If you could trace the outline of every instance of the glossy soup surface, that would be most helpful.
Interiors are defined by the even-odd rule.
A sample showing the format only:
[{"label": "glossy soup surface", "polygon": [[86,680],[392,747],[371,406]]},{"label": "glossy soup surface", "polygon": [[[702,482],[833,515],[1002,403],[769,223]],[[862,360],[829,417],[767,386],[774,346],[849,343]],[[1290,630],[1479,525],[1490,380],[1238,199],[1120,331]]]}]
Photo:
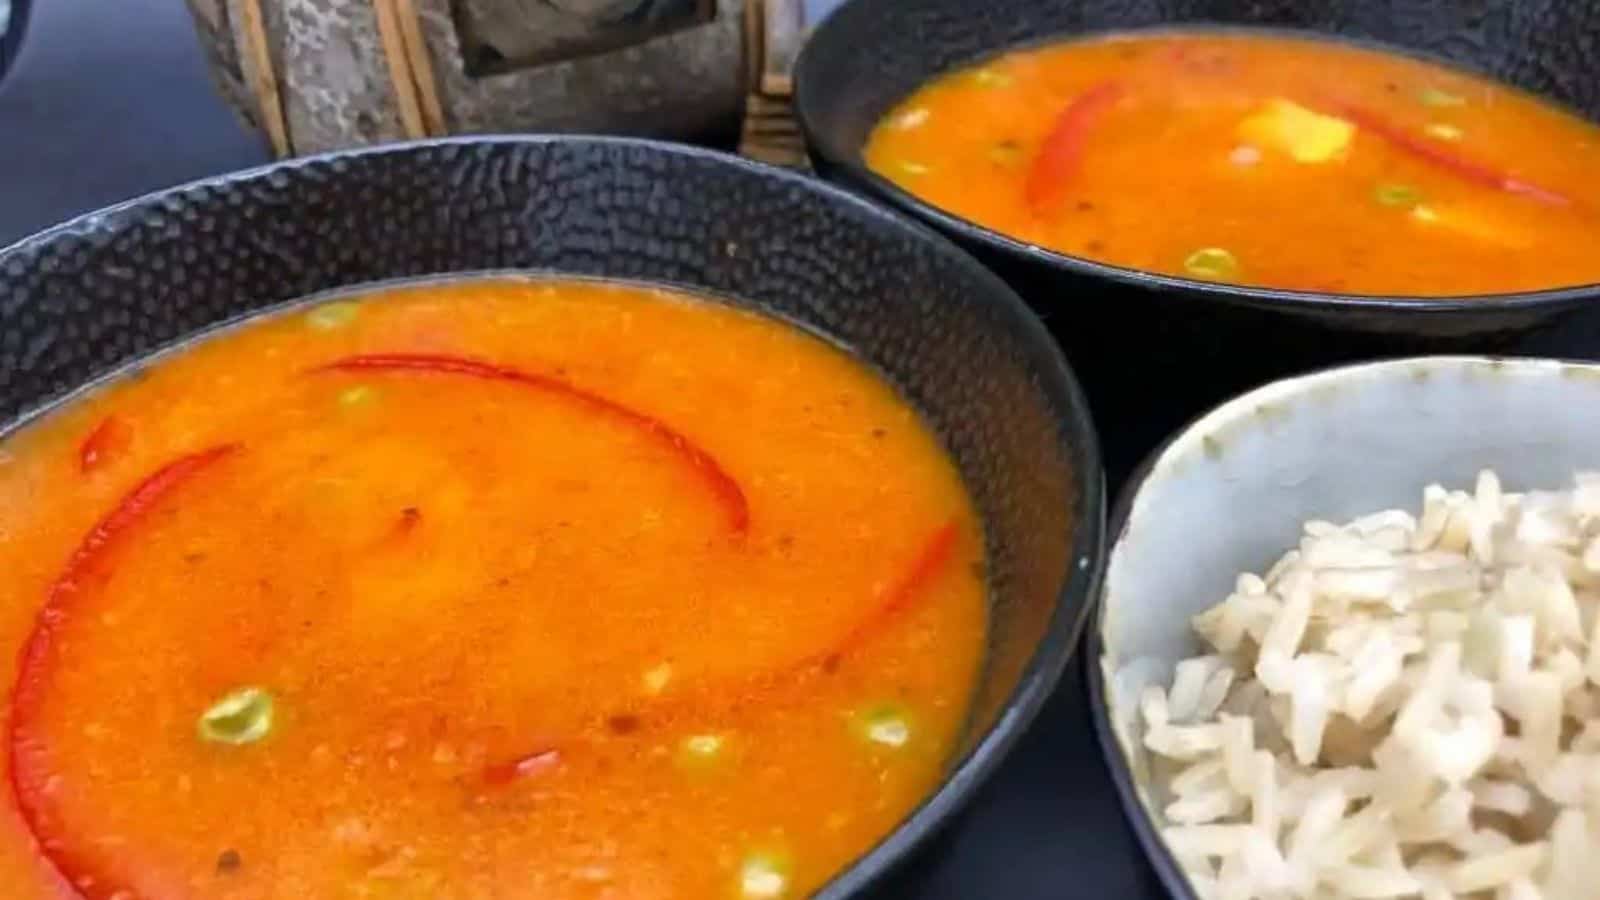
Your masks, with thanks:
[{"label": "glossy soup surface", "polygon": [[13,685],[3,765],[14,786],[0,803],[0,892],[10,900],[50,897],[56,868],[87,898],[718,898],[802,896],[889,832],[938,780],[957,739],[981,660],[985,623],[980,527],[954,466],[915,413],[875,374],[835,348],[776,320],[673,294],[614,285],[506,280],[420,286],[273,316],[218,335],[71,405],[0,443],[0,651],[0,675]]},{"label": "glossy soup surface", "polygon": [[1339,44],[1255,33],[1130,33],[1023,50],[941,78],[908,97],[877,126],[865,151],[868,166],[936,206],[1018,239],[1061,252],[1140,270],[1259,286],[1383,295],[1468,295],[1600,283],[1600,130],[1514,89],[1449,68]]}]

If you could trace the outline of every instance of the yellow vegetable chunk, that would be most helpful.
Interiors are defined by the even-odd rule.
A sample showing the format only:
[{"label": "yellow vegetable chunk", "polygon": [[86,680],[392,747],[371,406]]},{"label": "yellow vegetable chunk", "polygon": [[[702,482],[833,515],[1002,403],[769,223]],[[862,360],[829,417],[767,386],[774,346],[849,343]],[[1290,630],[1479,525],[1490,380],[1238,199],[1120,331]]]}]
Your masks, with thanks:
[{"label": "yellow vegetable chunk", "polygon": [[1343,119],[1322,114],[1282,98],[1272,98],[1258,111],[1245,119],[1239,126],[1239,136],[1251,143],[1286,153],[1297,162],[1311,164],[1328,162],[1342,157],[1349,147],[1356,130],[1354,124]]}]

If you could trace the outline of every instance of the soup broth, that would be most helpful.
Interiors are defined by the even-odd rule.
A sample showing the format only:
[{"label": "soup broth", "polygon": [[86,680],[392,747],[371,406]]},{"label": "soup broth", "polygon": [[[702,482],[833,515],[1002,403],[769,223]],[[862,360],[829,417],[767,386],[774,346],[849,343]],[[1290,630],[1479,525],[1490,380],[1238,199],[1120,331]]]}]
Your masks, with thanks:
[{"label": "soup broth", "polygon": [[981,529],[954,465],[916,413],[867,367],[829,344],[767,317],[664,291],[602,283],[489,280],[412,286],[283,312],[214,335],[59,409],[0,443],[0,646],[0,674],[16,686],[5,714],[7,798],[0,806],[0,884],[11,899],[79,894],[88,898],[783,898],[811,892],[892,829],[937,782],[958,738],[982,658],[986,617]]},{"label": "soup broth", "polygon": [[1451,68],[1357,47],[1262,32],[1126,33],[1023,50],[941,77],[910,96],[877,126],[864,152],[869,167],[937,207],[1030,244],[1119,266],[1187,277],[1280,288],[1382,295],[1471,295],[1600,283],[1600,129],[1516,90]]}]

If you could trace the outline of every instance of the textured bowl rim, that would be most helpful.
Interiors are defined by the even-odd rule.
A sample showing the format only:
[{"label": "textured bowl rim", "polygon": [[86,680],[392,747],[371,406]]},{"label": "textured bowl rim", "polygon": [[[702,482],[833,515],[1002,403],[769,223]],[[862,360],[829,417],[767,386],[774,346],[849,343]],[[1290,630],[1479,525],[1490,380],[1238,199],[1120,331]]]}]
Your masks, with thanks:
[{"label": "textured bowl rim", "polygon": [[[1205,281],[1109,264],[1028,243],[937,207],[866,167],[859,147],[846,149],[825,138],[817,122],[817,106],[825,102],[816,96],[815,81],[826,76],[817,70],[815,47],[837,42],[846,47],[857,41],[847,29],[850,9],[888,0],[846,0],[815,27],[794,61],[794,115],[809,153],[868,194],[965,240],[1025,261],[1130,286],[1157,291],[1194,293],[1226,304],[1275,311],[1340,315],[1382,312],[1409,314],[1467,315],[1540,310],[1560,310],[1580,306],[1600,295],[1600,282],[1527,291],[1441,296],[1385,295],[1281,289]],[[1125,29],[1058,31],[991,48],[968,58],[971,63],[990,55],[1052,41],[1065,41],[1117,32],[1198,29],[1297,32],[1426,60],[1430,57],[1411,48],[1357,37],[1325,35],[1312,29],[1235,26],[1197,21]],[[1432,61],[1461,69],[1461,65],[1436,58]]]},{"label": "textured bowl rim", "polygon": [[[1600,363],[1552,357],[1526,357],[1458,354],[1415,356],[1331,366],[1268,383],[1223,401],[1191,420],[1145,457],[1129,478],[1114,502],[1108,523],[1106,556],[1107,566],[1128,527],[1135,504],[1147,481],[1170,459],[1177,460],[1192,452],[1202,452],[1201,441],[1218,424],[1232,421],[1262,405],[1305,396],[1326,385],[1390,370],[1407,371],[1449,369],[1453,370],[1510,368],[1542,377],[1557,376],[1576,367],[1600,372]],[[1104,613],[1108,583],[1104,578],[1096,587],[1083,652],[1087,673],[1092,721],[1103,757],[1110,772],[1125,819],[1166,891],[1175,900],[1200,900],[1160,833],[1158,824],[1141,797],[1125,753],[1115,733],[1101,661],[1105,652]]]},{"label": "textured bowl rim", "polygon": [[411,153],[441,147],[534,146],[568,144],[618,148],[707,161],[754,176],[781,182],[857,212],[874,229],[901,230],[927,246],[929,252],[945,257],[984,287],[985,301],[1012,320],[1021,338],[1017,348],[1029,361],[1039,387],[1056,411],[1059,427],[1071,451],[1067,462],[1077,477],[1079,513],[1067,524],[1070,552],[1068,575],[1057,591],[1049,623],[996,719],[964,756],[950,761],[940,782],[895,827],[833,876],[815,896],[816,900],[842,900],[857,894],[901,866],[910,855],[958,815],[973,799],[1034,720],[1057,685],[1090,616],[1105,562],[1104,477],[1098,439],[1083,391],[1064,356],[1038,317],[1010,287],[941,233],[852,192],[801,173],[711,149],[648,139],[578,134],[466,135],[395,143],[308,155],[199,179],[149,193],[78,216],[0,248],[0,267],[11,255],[72,235],[94,231],[116,216],[157,209],[162,202],[201,189],[230,186],[341,159]]}]

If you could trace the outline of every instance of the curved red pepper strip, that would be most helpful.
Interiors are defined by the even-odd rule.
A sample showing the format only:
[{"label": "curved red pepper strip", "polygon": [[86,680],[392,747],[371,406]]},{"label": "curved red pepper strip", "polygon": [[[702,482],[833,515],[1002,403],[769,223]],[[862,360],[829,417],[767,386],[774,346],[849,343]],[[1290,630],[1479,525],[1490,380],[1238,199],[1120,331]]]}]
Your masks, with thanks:
[{"label": "curved red pepper strip", "polygon": [[88,473],[111,461],[127,449],[132,442],[132,428],[125,420],[114,414],[103,419],[81,444],[79,450],[80,471]]},{"label": "curved red pepper strip", "polygon": [[34,719],[44,701],[48,670],[59,630],[67,620],[73,601],[108,550],[124,534],[140,522],[154,506],[186,482],[239,449],[238,444],[226,444],[183,456],[153,473],[124,496],[113,509],[86,534],[51,587],[32,630],[22,648],[17,678],[12,692],[7,747],[10,757],[10,784],[22,818],[38,842],[41,853],[70,884],[76,871],[84,867],[56,835],[52,838],[48,812],[42,798],[51,777],[35,740],[30,735]]},{"label": "curved red pepper strip", "polygon": [[950,520],[933,532],[894,583],[883,594],[879,605],[827,651],[807,659],[807,663],[834,661],[867,641],[926,597],[928,588],[953,558],[959,531],[956,521]]},{"label": "curved red pepper strip", "polygon": [[470,358],[444,355],[392,353],[351,356],[321,366],[315,371],[403,371],[450,374],[518,384],[563,397],[626,422],[665,444],[690,464],[713,491],[726,510],[731,530],[739,534],[747,532],[749,525],[748,502],[742,489],[713,456],[683,434],[655,418],[556,378]]},{"label": "curved red pepper strip", "polygon": [[1118,82],[1102,82],[1082,92],[1060,112],[1034,159],[1025,184],[1025,199],[1035,214],[1044,215],[1052,211],[1060,200],[1064,189],[1076,172],[1090,133],[1102,117],[1126,92]]},{"label": "curved red pepper strip", "polygon": [[1471,183],[1525,197],[1550,206],[1570,206],[1572,199],[1561,193],[1515,177],[1492,166],[1466,158],[1440,145],[1437,141],[1412,133],[1369,110],[1347,104],[1332,103],[1336,113],[1383,140],[1398,150]]},{"label": "curved red pepper strip", "polygon": [[[954,558],[959,532],[957,522],[951,519],[933,532],[891,585],[882,593],[880,602],[840,639],[825,649],[779,667],[747,675],[737,681],[697,686],[678,696],[677,702],[690,703],[709,695],[722,697],[768,689],[819,668],[831,669],[848,654],[870,640],[925,599],[929,588]],[[483,771],[485,785],[498,788],[551,770],[563,759],[561,746],[571,747],[571,742],[539,744],[540,749],[510,761],[493,764]]]}]

